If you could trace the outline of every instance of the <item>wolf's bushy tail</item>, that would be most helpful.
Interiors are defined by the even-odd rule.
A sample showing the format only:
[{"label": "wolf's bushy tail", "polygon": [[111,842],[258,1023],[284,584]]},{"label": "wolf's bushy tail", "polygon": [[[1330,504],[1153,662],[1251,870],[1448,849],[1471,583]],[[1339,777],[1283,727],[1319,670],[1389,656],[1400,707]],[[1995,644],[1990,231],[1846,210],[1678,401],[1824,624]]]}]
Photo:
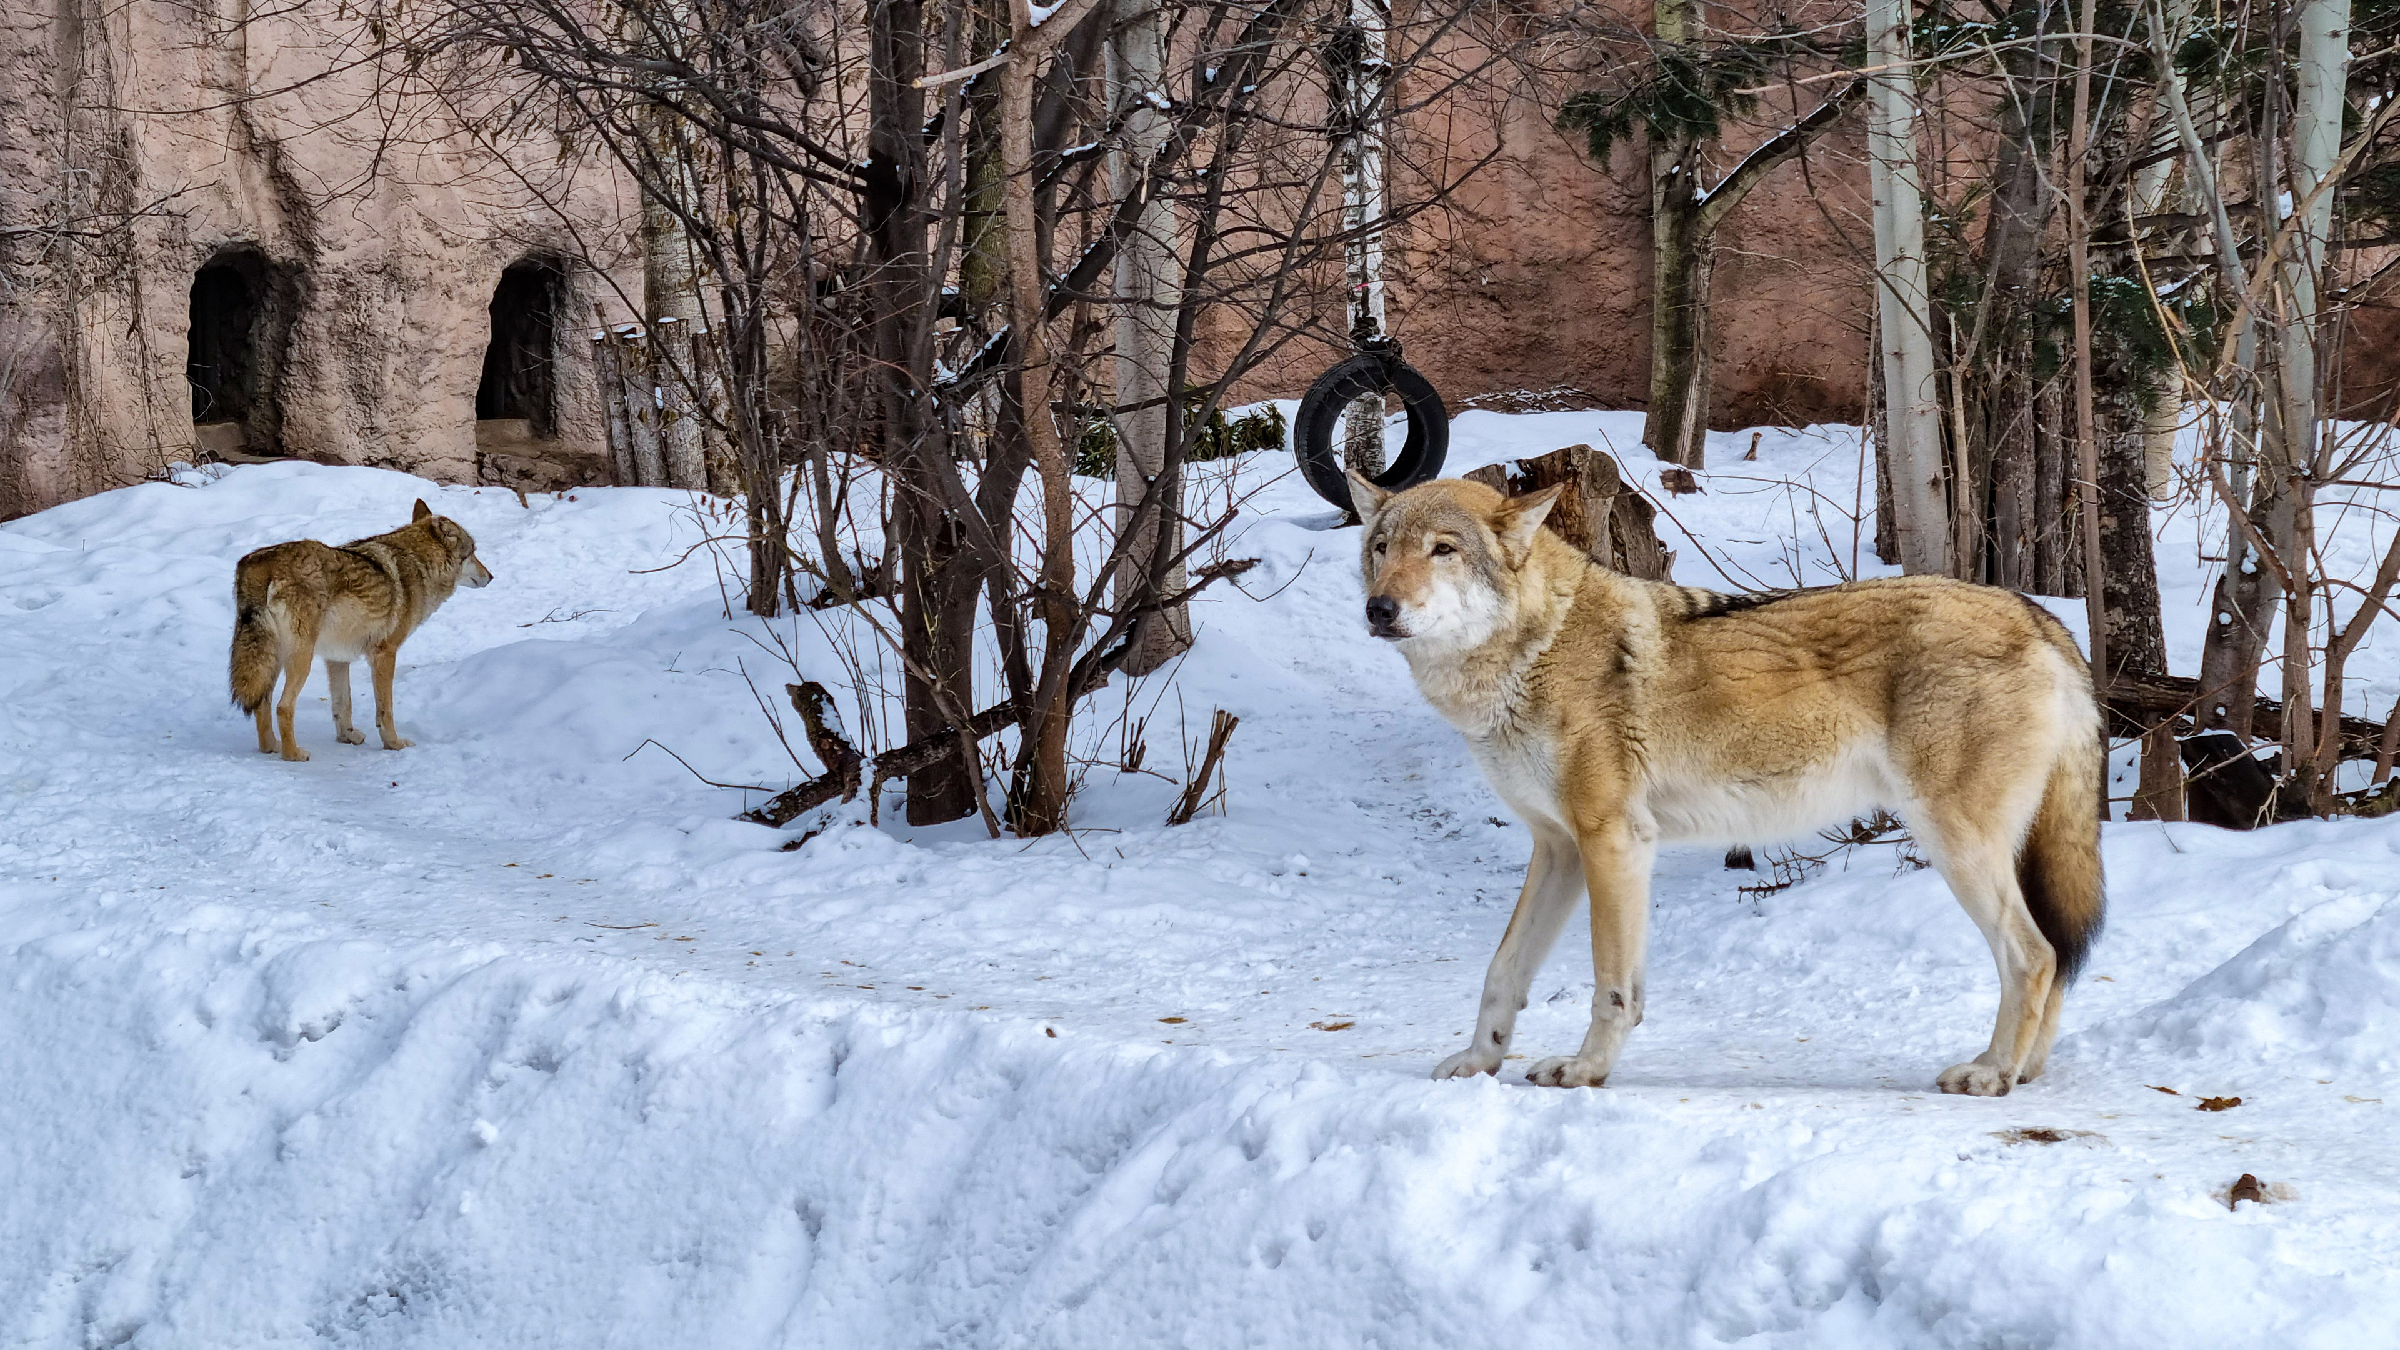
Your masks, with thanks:
[{"label": "wolf's bushy tail", "polygon": [[272,602],[273,584],[266,564],[253,556],[244,558],[237,566],[235,585],[236,618],[229,661],[229,679],[231,698],[245,713],[255,713],[271,694],[280,665],[275,632],[268,622],[267,609]]},{"label": "wolf's bushy tail", "polygon": [[2105,771],[2103,751],[2096,739],[2090,748],[2063,752],[2053,764],[2040,806],[2016,862],[2020,886],[2033,921],[2057,954],[2057,978],[2062,985],[2074,979],[2103,929],[2105,917],[2104,879],[2099,849],[2099,805]]}]

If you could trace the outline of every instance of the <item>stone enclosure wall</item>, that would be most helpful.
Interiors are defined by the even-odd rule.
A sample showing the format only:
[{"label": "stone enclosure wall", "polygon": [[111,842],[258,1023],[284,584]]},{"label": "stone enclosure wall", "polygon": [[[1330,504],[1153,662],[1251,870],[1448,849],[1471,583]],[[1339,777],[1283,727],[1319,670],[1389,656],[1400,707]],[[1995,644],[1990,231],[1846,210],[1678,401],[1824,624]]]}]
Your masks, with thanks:
[{"label": "stone enclosure wall", "polygon": [[[460,482],[509,476],[594,482],[606,463],[587,342],[596,302],[618,321],[629,314],[614,278],[629,278],[638,303],[626,194],[610,176],[546,143],[484,144],[470,111],[379,98],[379,70],[341,68],[359,36],[326,5],[307,4],[251,19],[242,0],[104,5],[94,0],[40,0],[38,9],[11,8],[0,48],[0,265],[0,519],[130,481],[204,451],[228,458],[292,455],[330,463],[392,466]],[[497,295],[510,338],[494,380],[485,379]],[[564,265],[597,251],[602,269]]]},{"label": "stone enclosure wall", "polygon": [[[0,519],[138,479],[179,458],[288,455],[538,489],[607,479],[589,331],[634,316],[640,299],[635,198],[607,166],[538,131],[493,140],[491,111],[394,97],[380,68],[345,65],[368,38],[329,0],[251,15],[250,1],[0,0],[0,507]],[[1647,392],[1649,257],[1646,180],[1635,148],[1596,166],[1522,92],[1501,109],[1431,109],[1398,129],[1397,173],[1434,172],[1496,150],[1500,158],[1441,211],[1416,219],[1392,241],[1389,326],[1454,407],[1476,394],[1567,387],[1589,404],[1638,408]],[[1714,313],[1716,426],[1858,419],[1866,397],[1868,287],[1861,131],[1854,123],[1766,181],[1720,232]],[[1245,395],[1297,395],[1334,354],[1301,344],[1244,385]],[[1730,127],[1725,152],[1733,157],[1789,110],[1768,107],[1752,132]],[[2351,345],[2380,369],[2394,360],[2380,330]]]}]

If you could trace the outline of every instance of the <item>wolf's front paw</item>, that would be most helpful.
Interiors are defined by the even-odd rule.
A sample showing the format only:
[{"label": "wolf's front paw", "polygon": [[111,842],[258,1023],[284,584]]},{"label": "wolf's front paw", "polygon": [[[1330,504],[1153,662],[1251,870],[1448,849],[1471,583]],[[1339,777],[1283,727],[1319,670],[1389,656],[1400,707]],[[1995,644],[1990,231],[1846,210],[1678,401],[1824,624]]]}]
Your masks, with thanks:
[{"label": "wolf's front paw", "polygon": [[337,742],[353,745],[363,744],[365,740],[364,733],[352,727],[352,729],[337,731]]},{"label": "wolf's front paw", "polygon": [[2011,1073],[1978,1060],[1955,1065],[1943,1071],[1937,1078],[1937,1086],[1943,1093],[1994,1097],[2007,1095],[2013,1086]]},{"label": "wolf's front paw", "polygon": [[286,761],[293,762],[307,762],[310,758],[309,753],[303,748],[293,747],[281,751],[281,758]]},{"label": "wolf's front paw", "polygon": [[1536,1063],[1526,1076],[1527,1081],[1536,1085],[1559,1087],[1600,1087],[1606,1084],[1610,1067],[1587,1062],[1579,1057],[1566,1056],[1545,1059]]},{"label": "wolf's front paw", "polygon": [[412,747],[413,741],[395,736],[383,738],[382,747],[389,751],[397,751]]},{"label": "wolf's front paw", "polygon": [[1478,1049],[1470,1049],[1450,1055],[1437,1066],[1432,1075],[1435,1080],[1482,1075],[1496,1075],[1502,1056],[1496,1049],[1488,1052]]}]

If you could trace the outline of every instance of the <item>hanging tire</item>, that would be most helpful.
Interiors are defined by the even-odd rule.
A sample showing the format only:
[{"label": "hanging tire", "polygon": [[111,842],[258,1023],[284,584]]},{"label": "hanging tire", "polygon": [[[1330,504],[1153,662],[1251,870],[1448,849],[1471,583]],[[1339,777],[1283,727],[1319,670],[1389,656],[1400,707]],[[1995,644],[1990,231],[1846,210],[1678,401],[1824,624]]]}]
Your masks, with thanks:
[{"label": "hanging tire", "polygon": [[1335,443],[1336,428],[1346,407],[1363,395],[1398,394],[1407,412],[1407,437],[1401,452],[1373,482],[1387,490],[1398,491],[1438,476],[1446,456],[1449,430],[1446,408],[1434,387],[1418,372],[1395,357],[1359,353],[1334,366],[1313,385],[1301,403],[1293,425],[1293,443],[1300,470],[1314,492],[1347,513],[1353,506],[1341,454]]}]

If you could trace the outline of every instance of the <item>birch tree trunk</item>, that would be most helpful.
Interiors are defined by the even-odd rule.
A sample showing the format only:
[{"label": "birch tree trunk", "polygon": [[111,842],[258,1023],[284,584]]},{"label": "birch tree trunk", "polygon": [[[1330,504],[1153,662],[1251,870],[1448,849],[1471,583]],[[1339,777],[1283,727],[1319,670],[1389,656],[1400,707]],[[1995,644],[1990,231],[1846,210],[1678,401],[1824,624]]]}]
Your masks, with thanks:
[{"label": "birch tree trunk", "polygon": [[1871,79],[1869,124],[1869,159],[1874,205],[1879,331],[1885,382],[1886,436],[1897,537],[1903,570],[1910,574],[1945,574],[1949,569],[1949,529],[1943,494],[1940,412],[1932,351],[1920,180],[1914,147],[1917,92],[1902,0],[1869,0],[1869,64],[1884,68]]},{"label": "birch tree trunk", "polygon": [[[1344,206],[1345,264],[1350,332],[1354,345],[1385,334],[1384,244],[1380,226],[1386,211],[1387,188],[1383,135],[1389,70],[1386,47],[1390,16],[1388,0],[1350,0],[1347,25],[1336,33],[1331,52],[1341,139],[1340,167]],[[1373,478],[1386,468],[1384,396],[1379,393],[1360,397],[1345,411],[1344,460],[1348,467]]]},{"label": "birch tree trunk", "polygon": [[[1116,603],[1129,605],[1148,595],[1153,569],[1162,550],[1170,559],[1182,551],[1180,475],[1165,476],[1171,418],[1170,364],[1181,295],[1176,256],[1176,215],[1172,197],[1164,194],[1150,201],[1133,233],[1120,248],[1114,267],[1118,531],[1134,535],[1114,582]],[[1122,143],[1112,154],[1112,183],[1119,200],[1135,196],[1170,128],[1163,110],[1164,34],[1158,0],[1116,0],[1116,24],[1108,54],[1111,102],[1125,121]],[[1158,669],[1192,645],[1188,609],[1181,603],[1138,620],[1124,669],[1137,676]],[[1159,583],[1162,593],[1180,592],[1186,581],[1181,563],[1168,563]]]},{"label": "birch tree trunk", "polygon": [[2339,665],[2333,666],[2321,728],[2309,720],[2309,632],[2314,593],[2307,562],[2313,551],[2313,483],[2327,474],[2319,394],[2320,303],[2333,223],[2334,193],[2328,180],[2339,156],[2349,57],[2351,0],[2303,0],[2298,12],[2299,55],[2292,141],[2291,195],[2299,226],[2284,272],[2289,304],[2280,336],[2280,372],[2285,421],[2286,485],[2294,527],[2284,553],[2291,583],[2286,594],[2285,729],[2286,765],[2294,765],[2305,746],[2314,762],[2308,785],[2310,809],[2329,815],[2339,751]]},{"label": "birch tree trunk", "polygon": [[[2244,526],[2265,494],[2253,494],[2252,478],[2259,451],[2257,322],[2245,313],[2234,332],[2236,386],[2230,399],[2230,433],[2208,452],[2220,456],[2227,499],[2227,561],[2214,589],[2199,678],[2202,699],[2193,716],[2199,730],[2228,730],[2245,740],[2251,735],[2255,686],[2274,597]],[[2182,148],[2188,195],[2209,217],[2218,291],[2230,308],[2247,289],[2248,278],[2199,115],[2195,113],[2180,74],[2161,81],[2161,105]],[[2157,5],[2151,12],[2151,39],[2162,69],[2173,71],[2172,53],[2182,44],[2189,7]],[[2213,130],[2215,99],[2211,96],[2209,121]]]}]

